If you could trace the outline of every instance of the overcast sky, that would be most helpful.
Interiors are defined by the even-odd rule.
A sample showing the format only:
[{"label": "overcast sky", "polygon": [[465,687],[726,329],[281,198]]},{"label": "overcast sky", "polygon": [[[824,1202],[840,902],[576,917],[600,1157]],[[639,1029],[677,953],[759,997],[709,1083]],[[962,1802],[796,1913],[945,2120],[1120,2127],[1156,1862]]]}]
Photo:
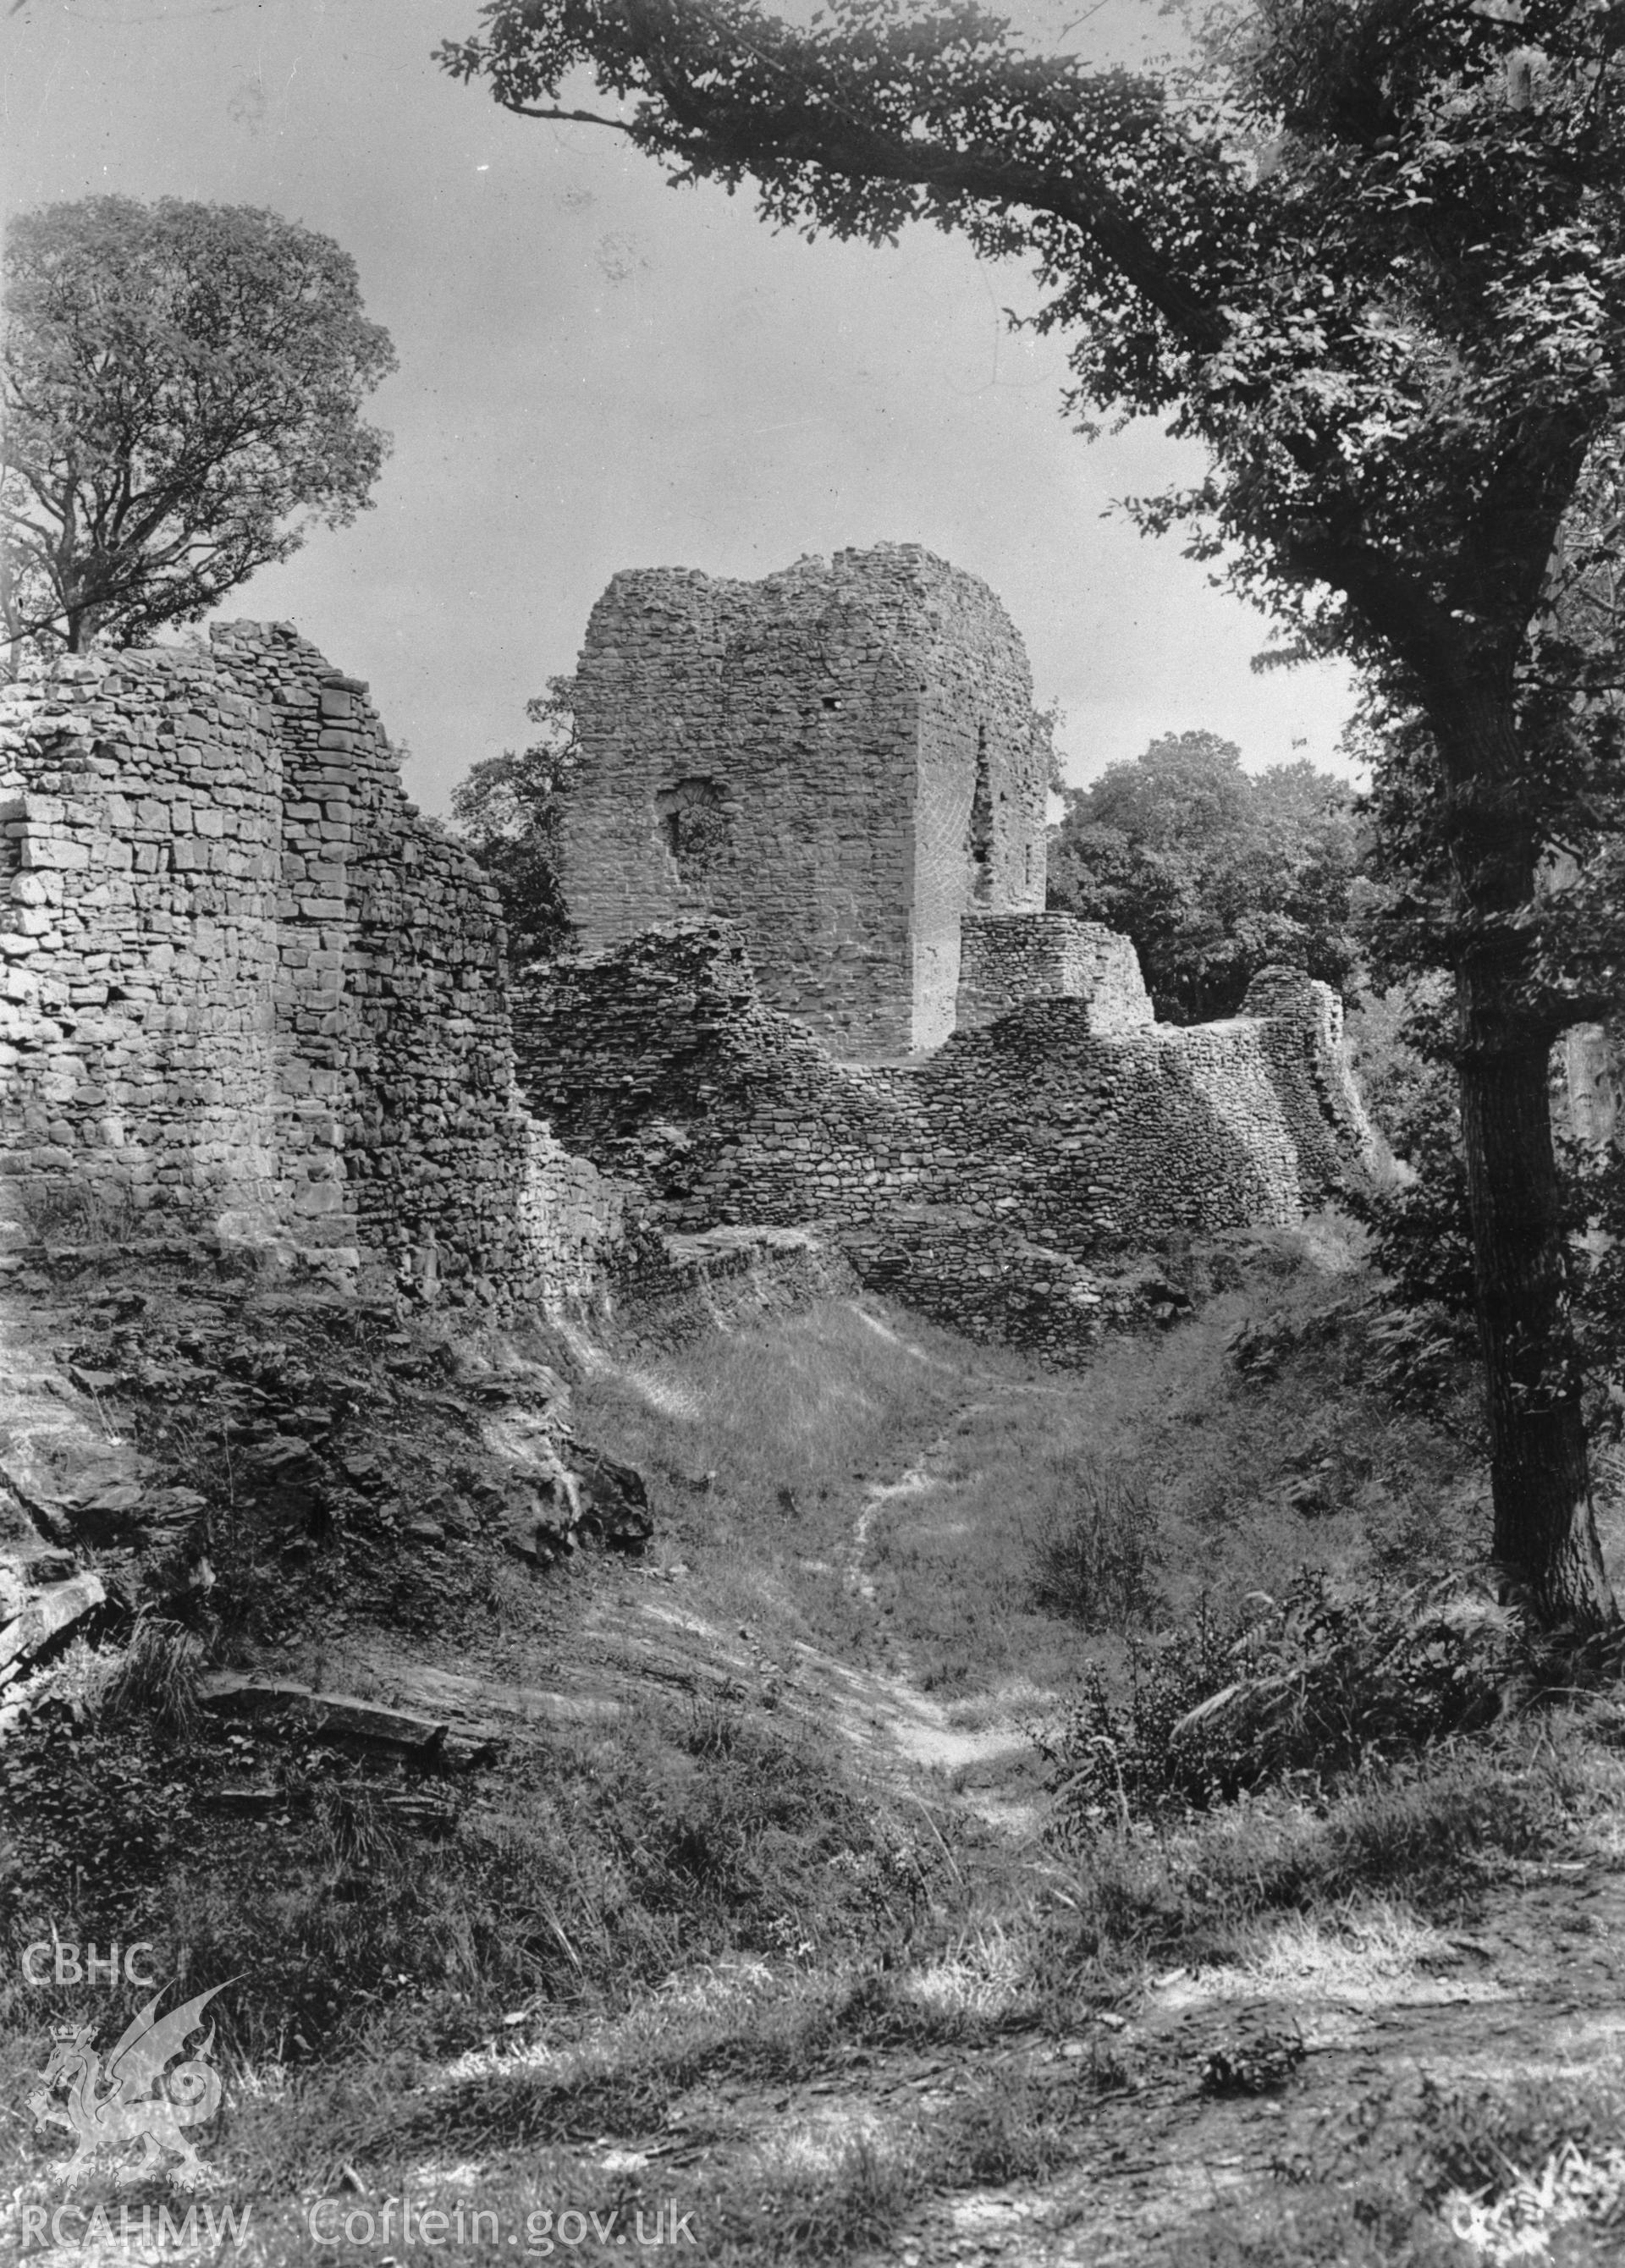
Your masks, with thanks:
[{"label": "overcast sky", "polygon": [[[369,413],[395,440],[371,512],[250,582],[225,611],[292,620],[343,669],[367,679],[391,735],[409,747],[408,790],[434,811],[472,762],[525,738],[524,698],[573,664],[592,602],[616,569],[669,563],[751,578],[809,554],[884,540],[920,541],[993,585],[1027,640],[1039,701],[1060,703],[1067,776],[1081,780],[1163,732],[1205,725],[1237,740],[1251,768],[1304,755],[1330,767],[1351,696],[1341,671],[1251,672],[1266,626],[1166,542],[1141,539],[1111,505],[1200,467],[1150,428],[1089,445],[1060,416],[1061,347],[1009,332],[1001,310],[1033,304],[1022,272],[979,266],[957,242],[917,230],[895,252],[806,243],[767,232],[745,197],[673,188],[612,133],[517,121],[433,66],[434,44],[475,27],[477,0],[27,0],[0,22],[7,210],[106,191],[263,205],[334,236],[357,260],[368,312],[392,332],[402,364]],[[1023,0],[1023,21],[1085,52],[1166,34],[1153,0]]]}]

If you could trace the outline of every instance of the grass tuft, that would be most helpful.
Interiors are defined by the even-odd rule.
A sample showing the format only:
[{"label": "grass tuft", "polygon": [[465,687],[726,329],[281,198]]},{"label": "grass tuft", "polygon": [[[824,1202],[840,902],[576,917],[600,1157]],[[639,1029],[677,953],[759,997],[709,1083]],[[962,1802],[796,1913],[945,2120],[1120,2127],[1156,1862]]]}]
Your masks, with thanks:
[{"label": "grass tuft", "polygon": [[966,2187],[1048,2180],[1075,2153],[1053,2102],[1030,2083],[1013,2081],[1004,2073],[988,2073],[956,2103],[935,2139],[942,2162],[955,2169],[958,2183]]},{"label": "grass tuft", "polygon": [[793,2132],[757,2169],[750,2193],[731,2189],[716,2216],[723,2257],[742,2263],[841,2262],[889,2242],[926,2186],[906,2138],[883,2137],[861,2130],[829,2142]]},{"label": "grass tuft", "polygon": [[201,1686],[207,1651],[200,1634],[158,1614],[143,1610],[134,1623],[122,1663],[107,1683],[105,1706],[112,1717],[147,1714],[165,1731],[187,1736],[198,1727]]},{"label": "grass tuft", "polygon": [[1067,1462],[1056,1471],[1056,1499],[1036,1519],[1027,1543],[1031,1603],[1040,1610],[1075,1623],[1088,1631],[1125,1631],[1150,1618],[1161,1602],[1156,1576],[1163,1557],[1148,1492],[1141,1480],[1112,1465]]}]

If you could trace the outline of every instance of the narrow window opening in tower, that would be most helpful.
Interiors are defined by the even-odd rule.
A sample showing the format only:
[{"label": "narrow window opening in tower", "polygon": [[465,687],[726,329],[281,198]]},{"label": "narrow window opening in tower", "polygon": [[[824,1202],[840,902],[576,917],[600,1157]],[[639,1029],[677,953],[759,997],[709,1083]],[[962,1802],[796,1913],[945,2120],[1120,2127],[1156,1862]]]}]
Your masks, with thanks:
[{"label": "narrow window opening in tower", "polygon": [[661,841],[677,867],[677,878],[682,886],[710,886],[730,855],[731,821],[725,783],[711,777],[689,777],[657,791],[655,804]]},{"label": "narrow window opening in tower", "polygon": [[971,893],[973,902],[986,903],[992,894],[993,839],[993,808],[986,727],[979,727],[974,784],[968,829],[968,844],[971,872]]}]

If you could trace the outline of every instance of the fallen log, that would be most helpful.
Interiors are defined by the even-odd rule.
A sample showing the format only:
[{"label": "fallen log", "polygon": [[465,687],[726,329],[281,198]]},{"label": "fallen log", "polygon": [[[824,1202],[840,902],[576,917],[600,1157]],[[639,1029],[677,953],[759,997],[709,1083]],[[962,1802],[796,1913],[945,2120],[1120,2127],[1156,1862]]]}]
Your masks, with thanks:
[{"label": "fallen log", "polygon": [[494,1756],[503,1742],[500,1730],[491,1725],[459,1725],[342,1694],[326,1694],[293,1681],[262,1680],[235,1672],[217,1672],[204,1681],[200,1696],[203,1706],[215,1713],[251,1719],[277,1733],[442,1769],[462,1770]]}]

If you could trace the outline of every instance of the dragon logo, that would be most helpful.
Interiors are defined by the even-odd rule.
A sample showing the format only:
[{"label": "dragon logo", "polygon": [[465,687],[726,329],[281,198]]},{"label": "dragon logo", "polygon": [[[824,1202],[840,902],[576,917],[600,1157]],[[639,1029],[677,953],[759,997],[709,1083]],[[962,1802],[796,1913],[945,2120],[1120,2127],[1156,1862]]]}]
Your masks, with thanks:
[{"label": "dragon logo", "polygon": [[[91,2042],[95,2025],[57,2028],[49,2060],[26,2104],[41,2133],[50,2125],[63,2127],[77,2139],[77,2148],[55,2170],[70,2188],[87,2172],[98,2154],[140,2143],[143,2155],[118,2169],[121,2182],[165,2172],[181,2188],[196,2188],[209,2172],[183,2129],[208,2123],[222,2100],[221,2076],[208,2058],[214,2040],[213,2025],[196,2053],[164,2076],[166,2067],[201,2022],[203,2010],[224,1986],[216,1986],[159,2017],[162,1990],[135,2017],[103,2062]],[[65,2089],[65,2107],[53,2098]]]}]

